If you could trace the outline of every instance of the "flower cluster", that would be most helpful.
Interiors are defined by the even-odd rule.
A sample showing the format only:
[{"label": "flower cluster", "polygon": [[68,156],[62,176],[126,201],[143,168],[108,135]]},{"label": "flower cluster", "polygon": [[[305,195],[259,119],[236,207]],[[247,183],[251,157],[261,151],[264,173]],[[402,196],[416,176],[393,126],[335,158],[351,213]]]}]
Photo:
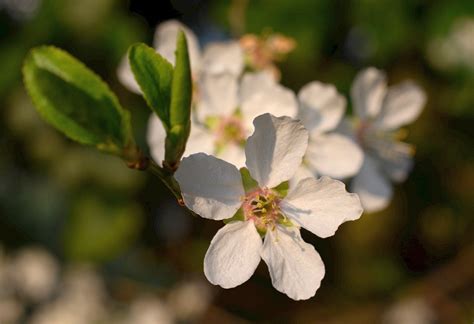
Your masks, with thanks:
[{"label": "flower cluster", "polygon": [[[158,293],[153,291],[141,292],[136,288],[127,298],[127,306],[123,302],[123,297],[109,292],[101,275],[94,266],[77,263],[61,264],[57,258],[39,246],[30,246],[24,247],[12,254],[4,252],[0,244],[0,323],[25,323],[40,324],[63,323],[73,324],[102,323],[134,324],[139,323],[165,323],[188,322],[192,319],[201,316],[207,309],[213,297],[210,285],[201,280],[189,279],[177,283],[166,293]],[[116,284],[120,286],[120,279]]]},{"label": "flower cluster", "polygon": [[[168,21],[156,28],[155,49],[173,64],[176,35],[180,29],[184,30],[189,41],[189,49],[194,85],[193,111],[191,132],[183,159],[175,174],[185,205],[200,216],[215,220],[226,220],[227,224],[219,230],[211,242],[204,261],[204,273],[211,283],[227,288],[235,287],[249,279],[262,259],[267,263],[274,288],[297,300],[309,298],[315,294],[324,275],[324,266],[319,255],[313,247],[302,240],[300,233],[302,227],[323,238],[331,236],[343,222],[358,219],[363,211],[374,212],[387,207],[392,195],[391,181],[402,182],[412,167],[412,146],[401,141],[399,128],[413,121],[421,112],[426,100],[424,92],[412,82],[405,82],[397,86],[387,87],[384,73],[374,68],[363,70],[356,77],[351,90],[352,104],[355,117],[345,119],[346,99],[332,85],[314,81],[302,87],[297,95],[278,83],[275,73],[269,72],[269,64],[246,64],[250,56],[263,51],[254,38],[247,36],[239,42],[234,41],[208,44],[202,54],[196,36],[186,27],[175,21]],[[148,139],[152,156],[159,165],[164,158],[166,133],[161,122],[155,115],[149,121]],[[119,71],[119,78],[133,91],[140,92],[127,66],[124,62]],[[340,180],[353,177],[351,188],[356,194],[349,194]],[[295,46],[285,41],[283,52],[288,52]]]},{"label": "flower cluster", "polygon": [[[231,288],[241,284],[249,279],[262,259],[267,263],[274,287],[295,300],[307,299],[313,296],[318,288],[325,272],[324,264],[313,246],[304,242],[300,234],[300,226],[321,237],[328,237],[333,235],[340,224],[346,221],[358,219],[363,212],[357,195],[347,193],[342,182],[325,177],[319,179],[307,178],[292,186],[286,196],[277,190],[278,186],[292,178],[301,163],[307,147],[308,133],[301,123],[288,117],[275,117],[269,114],[263,114],[254,120],[255,132],[248,138],[245,148],[247,169],[257,184],[245,190],[240,172],[234,165],[201,152],[184,158],[175,176],[180,185],[186,206],[203,217],[216,220],[225,220],[241,214],[241,220],[234,219],[217,232],[206,254],[204,262],[204,272],[209,281],[224,288]],[[263,244],[260,236],[264,236]]]}]

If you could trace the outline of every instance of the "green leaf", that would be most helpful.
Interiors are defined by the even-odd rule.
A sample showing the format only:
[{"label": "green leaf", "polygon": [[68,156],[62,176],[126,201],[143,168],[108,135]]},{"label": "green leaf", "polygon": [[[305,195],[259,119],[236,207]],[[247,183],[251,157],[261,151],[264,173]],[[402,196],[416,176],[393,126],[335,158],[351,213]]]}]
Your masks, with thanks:
[{"label": "green leaf", "polygon": [[244,188],[245,192],[248,192],[253,190],[257,188],[259,186],[258,185],[257,181],[252,178],[247,168],[244,167],[240,169],[240,170],[242,181]]},{"label": "green leaf", "polygon": [[245,216],[244,216],[242,208],[240,208],[234,215],[233,217],[226,219],[223,220],[224,224],[227,224],[236,221],[243,221],[245,220]]},{"label": "green leaf", "polygon": [[192,82],[190,62],[189,57],[186,37],[183,31],[180,31],[177,38],[176,53],[176,60],[172,83],[171,105],[170,110],[170,120],[172,125],[185,125],[190,123],[190,109],[192,97]]},{"label": "green leaf", "polygon": [[172,133],[168,134],[165,155],[165,161],[172,166],[176,165],[184,152],[186,143],[189,136],[191,124],[190,119],[192,92],[192,84],[191,71],[187,43],[186,37],[184,32],[180,31],[177,38],[175,67],[173,75],[171,91],[170,114],[170,122]]},{"label": "green leaf", "polygon": [[82,63],[64,51],[51,46],[41,46],[30,51],[26,58],[23,68],[24,81],[29,94],[41,116],[50,124],[70,138],[83,144],[93,145],[102,150],[111,153],[121,155],[124,148],[134,146],[129,113],[121,107],[116,97],[106,84]]},{"label": "green leaf", "polygon": [[156,50],[142,43],[132,45],[129,51],[129,57],[131,68],[147,103],[158,116],[162,122],[166,130],[171,129],[172,125],[170,119],[171,87],[173,76],[173,66],[164,58],[156,52]]},{"label": "green leaf", "polygon": [[283,197],[285,197],[287,195],[289,187],[289,183],[287,180],[276,187],[272,188],[272,189],[276,191]]}]

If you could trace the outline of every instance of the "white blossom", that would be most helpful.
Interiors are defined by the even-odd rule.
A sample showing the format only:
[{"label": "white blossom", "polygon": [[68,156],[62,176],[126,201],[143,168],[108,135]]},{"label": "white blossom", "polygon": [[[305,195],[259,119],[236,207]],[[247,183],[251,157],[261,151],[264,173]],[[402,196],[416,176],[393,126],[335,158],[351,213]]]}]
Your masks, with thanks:
[{"label": "white blossom", "polygon": [[412,159],[413,149],[411,145],[400,141],[401,133],[398,129],[402,126],[409,124],[417,118],[421,112],[426,101],[426,96],[422,89],[409,80],[394,86],[387,87],[385,73],[372,67],[360,72],[354,80],[351,91],[353,106],[356,117],[352,120],[346,120],[340,130],[353,137],[364,151],[364,159],[362,167],[352,182],[351,189],[359,195],[365,211],[370,212],[378,211],[386,207],[389,203],[393,194],[391,181],[398,182],[404,181],[412,167]]},{"label": "white blossom", "polygon": [[[174,65],[175,61],[176,40],[180,29],[185,33],[187,39],[191,68],[193,76],[197,79],[201,73],[217,74],[224,73],[230,73],[238,76],[244,68],[244,58],[242,49],[237,41],[233,41],[213,43],[209,44],[202,54],[197,37],[188,27],[176,20],[168,20],[157,26],[155,33],[153,46],[160,55]],[[134,77],[129,64],[128,55],[125,55],[117,71],[118,77],[121,83],[131,91],[140,94],[141,90]]]},{"label": "white blossom", "polygon": [[67,323],[75,324],[98,323],[103,322],[107,314],[105,285],[101,277],[89,266],[82,265],[80,266],[73,266],[66,270],[59,292],[55,299],[48,303],[43,304],[36,309],[30,320],[31,324],[58,324]]},{"label": "white blossom", "polygon": [[[204,73],[199,79],[199,98],[197,99],[195,115],[193,119],[191,131],[184,156],[195,153],[202,152],[216,156],[239,167],[244,166],[245,162],[244,144],[245,140],[253,131],[252,120],[263,112],[267,112],[277,116],[295,116],[297,111],[297,102],[293,92],[277,83],[271,74],[265,72],[247,73],[240,78],[230,73],[212,74]],[[157,163],[161,163],[164,157],[165,130],[157,117],[153,115],[150,119],[148,130],[148,140],[152,156]]]},{"label": "white blossom", "polygon": [[349,137],[333,132],[340,122],[344,114],[346,106],[346,99],[339,93],[333,85],[313,81],[303,87],[298,93],[299,109],[299,117],[309,132],[309,138],[308,149],[301,168],[295,176],[295,180],[302,178],[309,175],[326,175],[335,178],[340,179],[352,176],[358,172],[362,164],[363,158],[363,153],[356,143]]},{"label": "white blossom", "polygon": [[56,259],[45,250],[39,247],[29,247],[19,251],[17,255],[13,259],[8,270],[10,279],[22,296],[34,302],[42,301],[48,298],[52,293],[56,287],[59,275],[59,265]]},{"label": "white blossom", "polygon": [[181,282],[170,290],[167,300],[167,304],[176,319],[181,322],[187,322],[195,320],[201,317],[209,307],[212,301],[212,295],[211,285],[207,282],[203,280],[192,279]]},{"label": "white blossom", "polygon": [[145,295],[141,296],[132,302],[130,309],[128,313],[125,318],[118,322],[121,324],[153,324],[157,323],[164,324],[168,324],[174,323],[172,315],[170,311],[164,302],[159,298],[155,296],[151,295]]},{"label": "white blossom", "polygon": [[[0,294],[0,323],[19,323],[20,319],[23,315],[25,311],[24,306],[18,299],[12,296],[7,296],[5,297]],[[0,287],[0,293],[2,288]]]},{"label": "white blossom", "polygon": [[435,67],[446,70],[457,68],[467,68],[474,71],[474,18],[467,16],[462,16],[454,20],[455,21],[449,26],[449,30],[445,35],[436,37],[429,41],[426,51],[428,57]]},{"label": "white blossom", "polygon": [[401,323],[408,324],[428,324],[437,323],[438,319],[434,310],[432,306],[425,300],[421,298],[417,297],[410,297],[410,298],[399,301],[395,303],[383,314],[382,319],[382,324],[397,324]]},{"label": "white blossom", "polygon": [[[307,299],[315,295],[325,272],[324,264],[313,246],[304,242],[300,234],[300,226],[323,238],[331,236],[343,222],[358,219],[363,212],[357,195],[346,192],[343,182],[324,177],[318,179],[306,178],[290,189],[285,197],[275,187],[288,181],[294,174],[301,163],[307,147],[308,133],[301,123],[288,117],[275,117],[267,113],[257,117],[254,121],[255,131],[248,139],[245,146],[246,166],[252,178],[259,184],[255,188],[245,190],[240,172],[234,165],[204,153],[197,153],[183,159],[175,175],[181,189],[186,206],[203,217],[216,220],[230,219],[235,215],[243,215],[239,221],[236,217],[218,231],[212,240],[204,260],[204,272],[209,281],[224,288],[230,288],[240,285],[249,279],[262,259],[267,263],[273,286],[279,291],[296,300]],[[263,244],[261,235],[265,235]]]}]

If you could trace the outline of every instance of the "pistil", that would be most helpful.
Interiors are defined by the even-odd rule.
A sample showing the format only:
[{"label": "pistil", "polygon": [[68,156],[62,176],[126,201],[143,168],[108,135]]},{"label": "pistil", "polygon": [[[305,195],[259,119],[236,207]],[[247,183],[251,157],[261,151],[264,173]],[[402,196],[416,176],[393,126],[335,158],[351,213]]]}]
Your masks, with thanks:
[{"label": "pistil", "polygon": [[246,220],[253,220],[256,227],[261,233],[265,233],[268,228],[274,228],[276,223],[285,222],[287,221],[286,217],[282,213],[279,205],[281,200],[279,194],[272,189],[264,188],[260,188],[252,192],[248,193],[244,199],[243,206],[244,215]]}]

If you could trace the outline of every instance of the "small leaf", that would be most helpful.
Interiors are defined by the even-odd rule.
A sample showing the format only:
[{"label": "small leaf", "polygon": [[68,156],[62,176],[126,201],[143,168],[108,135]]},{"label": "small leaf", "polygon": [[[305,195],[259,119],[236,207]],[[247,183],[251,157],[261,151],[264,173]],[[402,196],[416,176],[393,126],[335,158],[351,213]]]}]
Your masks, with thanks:
[{"label": "small leaf", "polygon": [[101,150],[111,153],[121,155],[124,148],[134,146],[129,113],[121,107],[116,97],[105,83],[82,63],[64,51],[51,46],[41,46],[30,51],[25,61],[23,68],[24,81],[29,94],[41,116],[50,124],[70,138],[83,144],[93,145]]},{"label": "small leaf", "polygon": [[240,169],[240,170],[242,181],[244,188],[245,192],[249,192],[257,188],[259,186],[258,185],[257,181],[252,178],[247,168],[244,167]]},{"label": "small leaf", "polygon": [[283,197],[285,197],[287,195],[289,187],[289,183],[287,180],[276,187],[275,187],[272,189],[276,191]]},{"label": "small leaf", "polygon": [[171,103],[170,112],[170,120],[172,125],[185,125],[190,123],[190,110],[192,95],[192,83],[190,63],[186,37],[183,31],[180,31],[177,38],[176,55],[176,60],[172,83]]},{"label": "small leaf", "polygon": [[242,208],[240,208],[234,215],[233,217],[226,219],[223,220],[224,224],[227,224],[236,221],[243,221],[245,220],[245,216],[244,216]]},{"label": "small leaf", "polygon": [[169,140],[166,146],[165,159],[169,165],[176,165],[184,152],[186,143],[189,136],[191,124],[190,119],[192,92],[192,84],[191,71],[188,51],[186,37],[184,32],[180,31],[178,35],[177,40],[175,67],[173,75],[171,91],[170,114],[170,123],[171,127],[174,131]]},{"label": "small leaf", "polygon": [[142,91],[147,103],[158,116],[162,122],[166,130],[171,129],[170,114],[171,88],[173,77],[173,66],[154,49],[142,43],[131,46],[129,53],[129,58],[131,67],[135,77]]}]

